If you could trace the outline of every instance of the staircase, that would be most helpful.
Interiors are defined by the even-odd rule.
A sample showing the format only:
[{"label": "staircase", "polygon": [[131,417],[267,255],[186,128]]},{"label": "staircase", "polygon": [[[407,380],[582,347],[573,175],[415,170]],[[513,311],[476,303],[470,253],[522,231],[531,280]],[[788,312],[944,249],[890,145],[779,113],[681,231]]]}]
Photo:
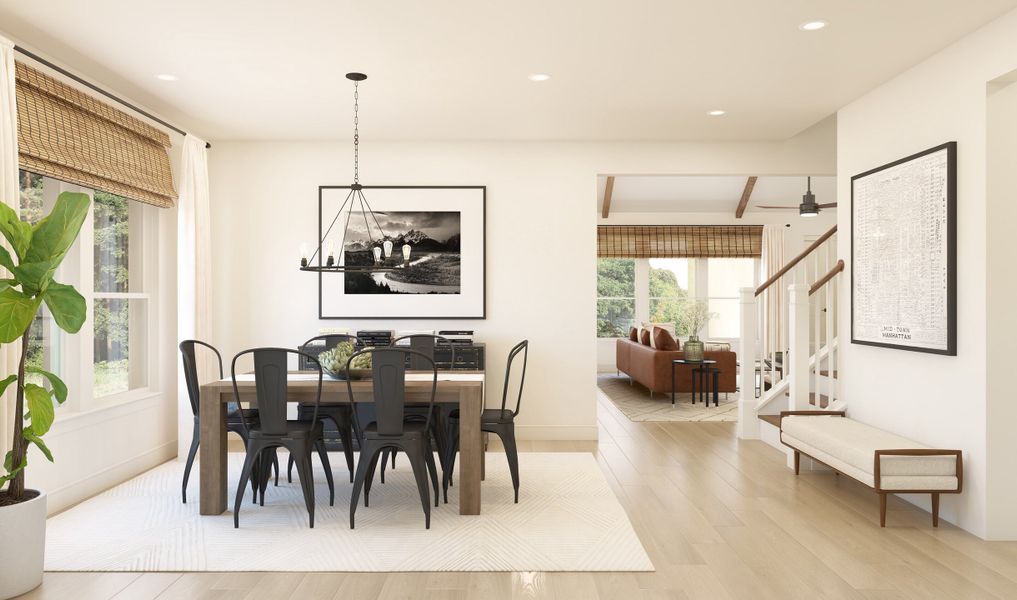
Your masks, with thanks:
[{"label": "staircase", "polygon": [[846,405],[839,392],[839,311],[838,298],[845,263],[837,258],[837,229],[835,225],[756,289],[746,288],[741,291],[741,324],[740,389],[738,434],[741,439],[761,439],[782,450],[787,450],[779,441],[779,413],[786,410],[844,410]]}]

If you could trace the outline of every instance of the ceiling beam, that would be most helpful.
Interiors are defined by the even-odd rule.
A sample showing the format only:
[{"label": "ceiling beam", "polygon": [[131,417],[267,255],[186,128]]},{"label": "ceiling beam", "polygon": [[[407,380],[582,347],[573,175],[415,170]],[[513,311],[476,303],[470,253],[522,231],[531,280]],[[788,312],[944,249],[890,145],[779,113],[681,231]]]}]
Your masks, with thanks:
[{"label": "ceiling beam", "polygon": [[612,198],[615,176],[608,176],[607,178],[602,211],[602,218],[608,218]]},{"label": "ceiling beam", "polygon": [[736,209],[735,217],[741,219],[746,209],[751,195],[758,178],[757,176],[748,176],[744,189]]}]

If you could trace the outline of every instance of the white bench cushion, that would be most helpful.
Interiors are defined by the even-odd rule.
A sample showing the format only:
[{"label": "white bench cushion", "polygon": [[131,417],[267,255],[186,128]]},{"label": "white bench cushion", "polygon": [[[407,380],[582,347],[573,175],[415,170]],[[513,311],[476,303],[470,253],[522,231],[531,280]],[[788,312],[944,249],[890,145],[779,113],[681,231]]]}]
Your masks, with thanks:
[{"label": "white bench cushion", "polygon": [[[922,444],[848,418],[836,416],[805,416],[791,415],[783,418],[781,438],[783,442],[828,465],[872,487],[876,487],[874,480],[874,450],[928,448]],[[952,490],[957,488],[956,457],[952,455],[940,456],[884,456],[881,460],[881,488],[887,490]]]}]

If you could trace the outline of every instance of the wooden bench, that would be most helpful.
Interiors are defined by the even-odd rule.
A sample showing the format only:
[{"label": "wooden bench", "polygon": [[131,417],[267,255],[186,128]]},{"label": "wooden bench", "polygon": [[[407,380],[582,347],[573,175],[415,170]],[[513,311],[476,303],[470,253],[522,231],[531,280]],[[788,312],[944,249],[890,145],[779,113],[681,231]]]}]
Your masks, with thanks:
[{"label": "wooden bench", "polygon": [[880,525],[885,528],[886,516],[886,494],[891,493],[930,493],[932,500],[932,518],[934,527],[938,527],[940,493],[961,493],[963,474],[961,450],[929,448],[895,434],[846,418],[844,411],[785,411],[780,413],[780,441],[794,451],[794,469],[797,476],[802,454],[874,489],[880,498]]}]

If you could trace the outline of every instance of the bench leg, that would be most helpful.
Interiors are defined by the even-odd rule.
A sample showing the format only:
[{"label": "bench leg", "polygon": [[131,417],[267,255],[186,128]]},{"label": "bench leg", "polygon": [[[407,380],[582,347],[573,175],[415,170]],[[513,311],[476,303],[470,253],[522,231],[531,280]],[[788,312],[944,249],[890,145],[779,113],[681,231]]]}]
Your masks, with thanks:
[{"label": "bench leg", "polygon": [[886,518],[886,510],[887,502],[886,493],[882,492],[879,492],[880,504],[880,526],[885,528]]},{"label": "bench leg", "polygon": [[800,452],[796,450],[794,452],[794,471],[796,475],[799,475],[800,467]]},{"label": "bench leg", "polygon": [[932,500],[932,516],[933,526],[938,528],[939,520],[940,494],[938,492],[934,492],[931,494]]}]

